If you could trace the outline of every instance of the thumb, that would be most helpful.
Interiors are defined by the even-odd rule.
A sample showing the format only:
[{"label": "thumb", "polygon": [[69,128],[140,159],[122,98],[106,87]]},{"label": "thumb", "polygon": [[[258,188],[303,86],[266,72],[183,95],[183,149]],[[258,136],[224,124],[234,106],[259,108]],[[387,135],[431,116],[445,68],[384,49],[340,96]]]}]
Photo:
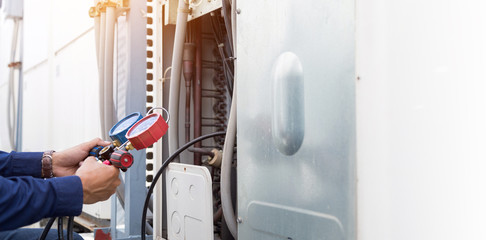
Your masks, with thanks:
[{"label": "thumb", "polygon": [[83,148],[89,150],[99,145],[103,146],[103,147],[108,145],[111,143],[106,141],[105,141],[99,138],[95,138],[87,142],[83,143]]}]

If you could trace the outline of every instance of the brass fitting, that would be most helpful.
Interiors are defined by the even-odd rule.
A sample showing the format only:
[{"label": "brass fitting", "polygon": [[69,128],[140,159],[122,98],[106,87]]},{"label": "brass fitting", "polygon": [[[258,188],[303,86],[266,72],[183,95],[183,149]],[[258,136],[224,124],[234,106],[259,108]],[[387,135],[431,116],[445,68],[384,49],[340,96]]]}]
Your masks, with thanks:
[{"label": "brass fitting", "polygon": [[107,7],[111,7],[128,9],[129,4],[129,0],[102,0],[95,5],[97,6],[90,7],[89,14],[90,17],[92,18],[100,16],[100,13],[105,12]]},{"label": "brass fitting", "polygon": [[90,7],[89,11],[89,15],[91,19],[92,18],[100,16],[100,12],[99,12],[97,7],[95,6],[91,7]]},{"label": "brass fitting", "polygon": [[121,146],[121,144],[118,140],[114,140],[113,143],[114,146],[117,147]]},{"label": "brass fitting", "polygon": [[135,149],[131,143],[130,141],[125,147],[127,151]]}]

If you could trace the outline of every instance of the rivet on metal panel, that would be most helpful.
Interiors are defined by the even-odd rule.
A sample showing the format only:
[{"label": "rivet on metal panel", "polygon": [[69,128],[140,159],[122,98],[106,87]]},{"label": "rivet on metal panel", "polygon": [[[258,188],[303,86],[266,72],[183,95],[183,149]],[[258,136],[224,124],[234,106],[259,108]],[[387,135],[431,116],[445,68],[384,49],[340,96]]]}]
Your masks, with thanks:
[{"label": "rivet on metal panel", "polygon": [[243,218],[239,217],[236,219],[237,223],[242,223],[242,219]]},{"label": "rivet on metal panel", "polygon": [[237,14],[240,14],[241,13],[241,9],[237,8],[236,11]]}]

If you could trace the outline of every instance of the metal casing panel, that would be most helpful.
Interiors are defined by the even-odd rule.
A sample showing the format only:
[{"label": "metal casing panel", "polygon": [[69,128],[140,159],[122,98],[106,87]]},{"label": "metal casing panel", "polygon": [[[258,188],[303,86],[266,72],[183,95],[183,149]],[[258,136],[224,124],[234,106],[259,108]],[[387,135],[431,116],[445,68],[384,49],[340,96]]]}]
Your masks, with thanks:
[{"label": "metal casing panel", "polygon": [[237,31],[238,137],[238,217],[242,218],[238,226],[238,236],[240,240],[261,239],[355,239],[356,197],[356,180],[355,91],[354,0],[338,1],[304,1],[270,0],[266,1],[238,1]]}]

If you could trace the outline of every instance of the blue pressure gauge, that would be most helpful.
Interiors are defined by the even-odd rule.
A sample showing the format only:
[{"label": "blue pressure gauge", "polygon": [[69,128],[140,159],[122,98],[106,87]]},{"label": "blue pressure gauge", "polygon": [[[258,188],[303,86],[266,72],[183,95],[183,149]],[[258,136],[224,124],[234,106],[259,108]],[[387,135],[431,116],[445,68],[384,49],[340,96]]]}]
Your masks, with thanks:
[{"label": "blue pressure gauge", "polygon": [[114,141],[115,144],[119,146],[127,141],[127,139],[125,136],[129,129],[143,117],[141,113],[137,112],[133,112],[135,113],[130,114],[121,120],[117,123],[110,129],[109,134],[110,138]]}]

